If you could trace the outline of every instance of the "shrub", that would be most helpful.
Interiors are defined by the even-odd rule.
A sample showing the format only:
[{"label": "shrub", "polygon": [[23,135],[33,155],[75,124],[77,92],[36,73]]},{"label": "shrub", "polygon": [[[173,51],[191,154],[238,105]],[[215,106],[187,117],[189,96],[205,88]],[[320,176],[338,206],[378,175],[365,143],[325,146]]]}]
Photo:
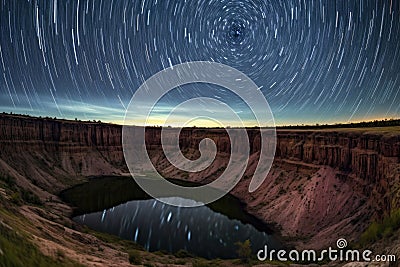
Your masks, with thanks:
[{"label": "shrub", "polygon": [[212,267],[212,265],[203,260],[201,260],[197,259],[199,260],[194,260],[192,263],[192,267]]},{"label": "shrub", "polygon": [[192,257],[194,256],[187,251],[182,249],[181,249],[175,253],[175,256],[179,258],[187,258]]},{"label": "shrub", "polygon": [[366,245],[375,242],[384,237],[388,237],[392,236],[394,232],[400,228],[400,209],[394,211],[392,211],[391,214],[383,219],[382,222],[373,222],[362,235],[361,234],[360,241],[361,245]]},{"label": "shrub", "polygon": [[19,192],[13,192],[10,197],[11,202],[17,205],[22,205],[22,201],[21,196]]},{"label": "shrub", "polygon": [[238,249],[237,248],[237,253],[240,259],[244,262],[248,262],[250,258],[252,253],[251,248],[250,240],[248,238],[246,241],[242,242],[236,242],[235,244],[237,245]]},{"label": "shrub", "polygon": [[2,176],[1,174],[0,177],[0,182],[3,182],[1,183],[0,184],[4,184],[4,187],[9,189],[11,190],[15,190],[16,188],[16,183],[15,178],[8,175]]},{"label": "shrub", "polygon": [[129,258],[129,262],[132,264],[141,264],[142,262],[142,258],[140,252],[136,250],[132,250],[128,251]]},{"label": "shrub", "polygon": [[32,192],[27,190],[21,189],[21,196],[24,201],[28,203],[30,203],[36,205],[41,205],[43,204],[39,197],[35,194]]}]

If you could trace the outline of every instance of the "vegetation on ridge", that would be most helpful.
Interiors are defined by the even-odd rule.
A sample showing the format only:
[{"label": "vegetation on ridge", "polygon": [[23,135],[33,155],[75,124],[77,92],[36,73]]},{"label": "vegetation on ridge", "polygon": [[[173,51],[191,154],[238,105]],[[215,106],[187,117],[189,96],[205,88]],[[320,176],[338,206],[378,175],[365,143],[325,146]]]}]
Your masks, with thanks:
[{"label": "vegetation on ridge", "polygon": [[372,223],[367,229],[360,237],[360,245],[363,246],[373,243],[383,238],[391,237],[400,227],[400,209],[396,209],[391,212],[388,216],[384,217],[382,221],[378,222],[378,221]]}]

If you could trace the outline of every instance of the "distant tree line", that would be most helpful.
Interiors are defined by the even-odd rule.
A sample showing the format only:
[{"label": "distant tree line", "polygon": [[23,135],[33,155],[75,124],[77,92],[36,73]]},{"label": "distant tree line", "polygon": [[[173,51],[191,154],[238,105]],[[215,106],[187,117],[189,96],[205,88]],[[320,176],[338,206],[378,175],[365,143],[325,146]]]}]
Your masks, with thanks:
[{"label": "distant tree line", "polygon": [[[322,129],[345,128],[358,128],[377,127],[381,127],[400,126],[400,119],[395,119],[387,119],[370,121],[366,121],[355,123],[346,123],[324,124],[306,125],[303,124],[299,125],[291,125],[277,126],[276,129]],[[17,116],[23,117],[43,119],[52,119],[56,120],[59,119],[55,117],[53,118],[48,116],[44,117],[40,116],[37,117],[26,114],[17,114],[10,112],[11,113],[2,112],[3,115],[14,116],[19,117]],[[86,120],[88,121],[82,121],[85,122],[102,123],[102,120]],[[73,120],[77,122],[82,122],[78,117]],[[233,127],[229,126],[226,128],[242,128],[240,127]],[[158,128],[163,127],[158,125],[152,127]],[[245,127],[248,128],[260,128],[255,126],[253,127]],[[69,120],[67,119],[62,119],[62,118],[58,120]],[[187,128],[196,128],[196,126],[192,127]],[[212,127],[215,128],[221,128],[219,127]],[[265,127],[269,129],[269,126]],[[168,126],[169,128],[172,126]]]},{"label": "distant tree line", "polygon": [[[70,119],[61,118],[46,116],[45,117],[39,116],[34,116],[27,114],[19,114],[11,112],[9,113],[3,112],[0,114],[7,116],[22,117],[38,119],[51,120],[58,120],[69,121],[73,121]],[[88,123],[89,122],[98,123],[102,123],[102,121],[100,120],[86,120],[88,121],[83,121],[84,122]],[[76,118],[73,120],[76,122],[83,122],[80,119]]]},{"label": "distant tree line", "polygon": [[400,126],[400,119],[386,119],[382,120],[366,121],[355,123],[347,123],[325,124],[318,124],[318,123],[314,125],[295,125],[281,126],[275,128],[282,129],[321,129],[342,128],[358,128],[377,127],[381,127]]}]

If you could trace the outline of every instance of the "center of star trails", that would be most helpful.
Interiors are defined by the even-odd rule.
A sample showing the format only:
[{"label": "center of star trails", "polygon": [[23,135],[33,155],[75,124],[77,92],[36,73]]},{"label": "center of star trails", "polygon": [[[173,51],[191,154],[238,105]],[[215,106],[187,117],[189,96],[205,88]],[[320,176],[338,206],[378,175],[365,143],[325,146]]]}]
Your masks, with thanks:
[{"label": "center of star trails", "polygon": [[228,35],[227,33],[228,40],[230,43],[235,45],[240,44],[244,41],[245,37],[245,33],[246,29],[244,24],[240,22],[235,22],[232,22],[228,29]]}]

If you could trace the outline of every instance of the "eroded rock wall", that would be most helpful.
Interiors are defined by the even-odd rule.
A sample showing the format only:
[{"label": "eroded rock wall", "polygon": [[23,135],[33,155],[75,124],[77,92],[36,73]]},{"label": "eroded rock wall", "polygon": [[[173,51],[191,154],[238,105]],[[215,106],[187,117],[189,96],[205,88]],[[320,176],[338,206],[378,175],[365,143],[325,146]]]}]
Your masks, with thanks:
[{"label": "eroded rock wall", "polygon": [[[122,126],[102,123],[59,120],[10,115],[2,114],[0,118],[0,158],[10,165],[21,166],[16,170],[24,174],[25,165],[37,164],[33,162],[12,162],[25,155],[33,155],[45,163],[50,164],[69,174],[86,176],[93,175],[110,174],[117,171],[126,171],[122,148]],[[332,167],[347,173],[351,173],[369,182],[385,183],[400,162],[400,130],[395,128],[389,132],[379,131],[348,130],[342,129],[338,131],[332,130],[277,130],[277,140],[276,157],[280,159],[287,159]],[[229,153],[231,148],[228,136],[225,131],[217,129],[209,130],[192,128],[182,130],[180,144],[182,149],[190,147],[196,149],[199,143],[205,136],[214,140],[219,152]],[[150,148],[160,146],[161,128],[151,128],[146,130],[146,139]],[[258,153],[260,147],[259,134],[257,130],[249,129],[250,154]]]}]

